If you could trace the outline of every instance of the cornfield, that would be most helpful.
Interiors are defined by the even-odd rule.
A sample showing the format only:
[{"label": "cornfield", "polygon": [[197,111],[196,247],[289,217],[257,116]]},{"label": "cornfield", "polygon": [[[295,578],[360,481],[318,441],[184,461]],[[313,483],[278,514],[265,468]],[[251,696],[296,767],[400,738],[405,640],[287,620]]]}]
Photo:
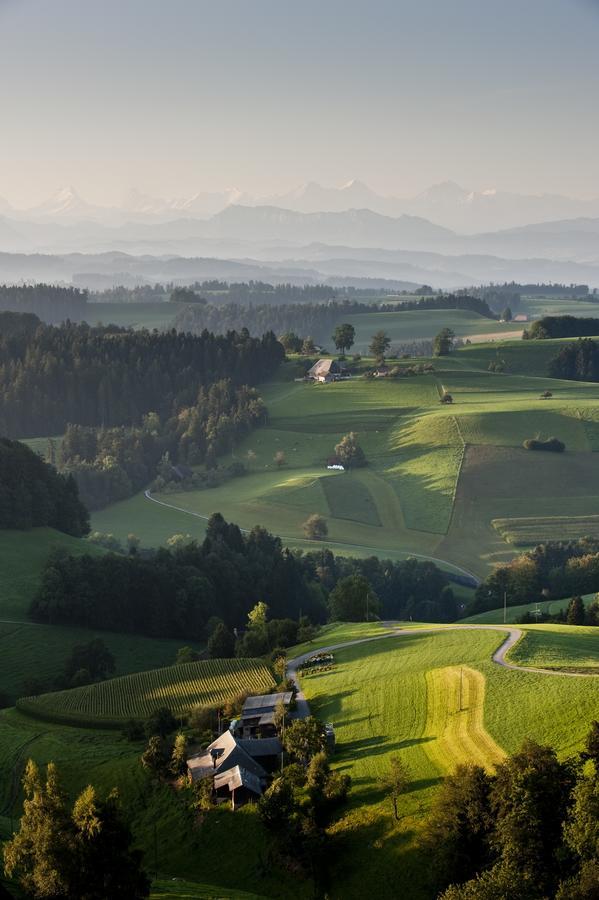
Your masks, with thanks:
[{"label": "cornfield", "polygon": [[266,693],[275,685],[270,669],[259,659],[228,659],[223,660],[205,660],[133,674],[82,687],[20,699],[16,704],[21,711],[36,717],[61,723],[85,725],[95,727],[119,727],[129,719],[143,720],[159,707],[168,706],[175,715],[184,715],[194,706],[210,706],[217,705],[242,693]]}]

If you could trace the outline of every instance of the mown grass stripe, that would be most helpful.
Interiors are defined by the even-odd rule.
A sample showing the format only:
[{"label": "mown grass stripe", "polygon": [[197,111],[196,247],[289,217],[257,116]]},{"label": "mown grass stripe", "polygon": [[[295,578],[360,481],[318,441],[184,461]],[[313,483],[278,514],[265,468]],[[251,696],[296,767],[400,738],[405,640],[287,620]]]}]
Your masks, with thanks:
[{"label": "mown grass stripe", "polygon": [[426,674],[427,694],[427,716],[424,737],[430,739],[424,745],[427,755],[442,774],[452,772],[459,763],[472,763],[490,770],[505,757],[505,753],[494,741],[484,728],[484,711],[485,679],[482,673],[467,666],[451,666],[429,670]]}]

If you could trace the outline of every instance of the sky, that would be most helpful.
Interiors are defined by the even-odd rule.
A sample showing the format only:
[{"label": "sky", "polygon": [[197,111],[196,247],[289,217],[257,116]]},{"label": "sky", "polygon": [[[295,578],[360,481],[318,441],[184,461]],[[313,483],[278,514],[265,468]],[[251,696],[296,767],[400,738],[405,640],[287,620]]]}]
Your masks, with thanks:
[{"label": "sky", "polygon": [[0,0],[0,195],[21,208],[42,201],[60,186],[72,184],[91,202],[114,204],[132,187],[158,197],[188,196],[196,192],[234,188],[260,195],[284,192],[310,180],[335,186],[357,177],[382,193],[407,197],[438,181],[453,180],[469,188],[561,193],[583,197],[599,197],[599,65],[599,0],[288,0]]}]

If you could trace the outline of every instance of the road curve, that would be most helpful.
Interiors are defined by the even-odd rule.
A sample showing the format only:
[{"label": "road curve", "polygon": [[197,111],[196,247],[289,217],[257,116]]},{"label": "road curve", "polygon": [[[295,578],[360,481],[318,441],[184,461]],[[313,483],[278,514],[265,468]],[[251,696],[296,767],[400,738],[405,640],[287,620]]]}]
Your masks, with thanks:
[{"label": "road curve", "polygon": [[383,634],[316,648],[287,661],[287,674],[293,681],[297,690],[297,717],[307,717],[310,713],[308,703],[301,689],[298,672],[298,666],[317,653],[327,653],[363,643],[385,639],[460,630],[475,630],[498,631],[508,634],[492,656],[492,661],[501,666],[512,670],[560,677],[589,678],[599,677],[593,673],[569,672],[543,668],[522,666],[506,661],[506,653],[524,636],[521,629],[503,625],[447,625],[439,627],[421,628],[406,628],[396,627],[394,623],[382,623],[389,625],[390,630]]},{"label": "road curve", "polygon": [[[405,551],[406,557],[413,557],[433,562],[437,564],[448,566],[456,573],[473,579],[479,585],[481,579],[474,573],[450,561],[410,551]],[[144,491],[145,499],[159,505],[205,521],[209,521],[209,516],[194,512],[157,499],[151,493],[149,489]],[[379,548],[342,542],[330,541],[326,540],[326,546],[365,550],[384,558],[390,551]],[[322,546],[323,542],[302,537],[302,543],[313,543],[318,546]],[[279,534],[282,541],[293,541],[298,539]],[[242,533],[249,534],[250,530],[239,527]]]}]

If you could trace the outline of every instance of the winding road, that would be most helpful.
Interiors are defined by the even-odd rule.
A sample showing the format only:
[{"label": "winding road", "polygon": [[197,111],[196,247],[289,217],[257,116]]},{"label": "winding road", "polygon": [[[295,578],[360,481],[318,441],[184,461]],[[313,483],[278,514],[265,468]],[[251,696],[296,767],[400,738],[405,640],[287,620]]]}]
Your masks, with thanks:
[{"label": "winding road", "polygon": [[382,623],[391,629],[383,634],[316,648],[289,660],[287,666],[287,675],[294,681],[297,691],[297,716],[303,719],[310,714],[309,706],[301,687],[297,668],[304,662],[317,653],[330,653],[340,649],[368,642],[392,638],[459,630],[471,630],[498,631],[506,633],[506,637],[492,656],[492,661],[501,666],[513,670],[530,673],[561,677],[582,678],[594,678],[599,677],[593,673],[569,672],[543,668],[522,666],[506,661],[506,654],[523,636],[522,629],[500,625],[445,625],[441,627],[419,628],[400,628],[391,623]]}]

